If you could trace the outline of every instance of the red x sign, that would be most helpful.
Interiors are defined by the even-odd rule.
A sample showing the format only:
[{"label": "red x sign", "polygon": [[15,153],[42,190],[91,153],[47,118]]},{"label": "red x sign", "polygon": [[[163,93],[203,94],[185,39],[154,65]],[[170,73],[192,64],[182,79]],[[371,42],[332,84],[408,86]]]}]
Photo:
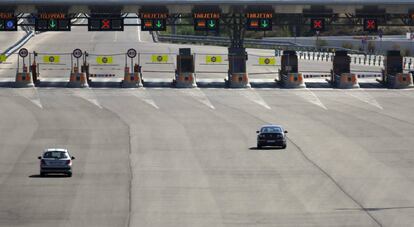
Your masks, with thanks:
[{"label": "red x sign", "polygon": [[111,28],[110,25],[110,20],[108,19],[104,19],[103,18],[102,23],[101,29],[110,29]]},{"label": "red x sign", "polygon": [[364,31],[371,31],[369,32],[377,31],[378,29],[377,19],[364,19]]},{"label": "red x sign", "polygon": [[323,19],[311,19],[311,29],[314,31],[323,31],[325,28],[325,20]]}]

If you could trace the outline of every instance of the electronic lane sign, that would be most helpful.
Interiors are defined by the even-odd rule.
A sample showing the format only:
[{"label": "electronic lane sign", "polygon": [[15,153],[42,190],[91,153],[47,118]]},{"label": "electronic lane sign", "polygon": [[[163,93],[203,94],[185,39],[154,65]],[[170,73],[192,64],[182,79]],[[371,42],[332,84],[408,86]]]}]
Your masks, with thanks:
[{"label": "electronic lane sign", "polygon": [[369,32],[377,32],[378,30],[378,20],[375,18],[364,18],[363,21],[363,30]]},{"label": "electronic lane sign", "polygon": [[168,17],[168,13],[150,12],[142,12],[140,13],[141,25],[141,30],[144,31],[166,31],[166,20]]},{"label": "electronic lane sign", "polygon": [[325,30],[325,19],[323,18],[312,18],[310,21],[311,30],[316,32],[320,32]]},{"label": "electronic lane sign", "polygon": [[17,17],[12,13],[4,13],[0,12],[0,31],[17,31]]},{"label": "electronic lane sign", "polygon": [[219,31],[220,13],[218,12],[195,12],[194,14],[193,12],[194,24],[194,30],[197,31]]},{"label": "electronic lane sign", "polygon": [[70,31],[71,29],[71,22],[70,20],[65,13],[39,13],[35,19],[35,30],[38,31]]},{"label": "electronic lane sign", "polygon": [[90,15],[92,16],[88,18],[88,31],[124,31],[124,18],[119,15],[102,15],[96,14],[98,15]]},{"label": "electronic lane sign", "polygon": [[246,29],[250,31],[270,31],[272,30],[273,22],[272,24],[273,16],[273,12],[248,12],[246,13],[247,23],[247,27]]}]

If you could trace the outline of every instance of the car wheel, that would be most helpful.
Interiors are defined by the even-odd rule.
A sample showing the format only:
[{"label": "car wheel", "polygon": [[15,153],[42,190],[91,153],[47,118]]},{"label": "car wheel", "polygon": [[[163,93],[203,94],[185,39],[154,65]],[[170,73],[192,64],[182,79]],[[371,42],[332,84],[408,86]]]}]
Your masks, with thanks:
[{"label": "car wheel", "polygon": [[46,175],[46,174],[41,172],[40,175],[41,177],[45,177]]},{"label": "car wheel", "polygon": [[68,173],[67,175],[68,177],[72,177],[72,173]]},{"label": "car wheel", "polygon": [[262,149],[262,146],[259,144],[257,144],[257,148],[260,149]]},{"label": "car wheel", "polygon": [[282,148],[282,149],[286,149],[287,145],[283,145]]}]

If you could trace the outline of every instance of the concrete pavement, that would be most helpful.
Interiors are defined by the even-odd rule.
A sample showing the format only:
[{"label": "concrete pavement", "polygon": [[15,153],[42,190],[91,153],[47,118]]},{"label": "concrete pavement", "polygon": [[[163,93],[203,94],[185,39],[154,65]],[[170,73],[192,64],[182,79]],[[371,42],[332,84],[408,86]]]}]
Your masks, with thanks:
[{"label": "concrete pavement", "polygon": [[[0,202],[8,205],[0,207],[0,226],[126,226],[168,226],[399,226],[409,226],[413,221],[413,155],[411,151],[413,127],[412,113],[414,95],[411,91],[371,90],[364,91],[251,89],[243,90],[201,89],[190,90],[158,89],[121,90],[117,89],[94,89],[88,90],[52,89],[18,90],[4,89],[0,91],[2,148],[0,170],[1,174]],[[38,157],[43,149],[52,146],[67,146],[75,157],[73,178],[38,178]],[[284,125],[289,132],[288,148],[284,150],[271,149],[259,150],[255,149],[255,131],[261,124],[275,123]]]}]

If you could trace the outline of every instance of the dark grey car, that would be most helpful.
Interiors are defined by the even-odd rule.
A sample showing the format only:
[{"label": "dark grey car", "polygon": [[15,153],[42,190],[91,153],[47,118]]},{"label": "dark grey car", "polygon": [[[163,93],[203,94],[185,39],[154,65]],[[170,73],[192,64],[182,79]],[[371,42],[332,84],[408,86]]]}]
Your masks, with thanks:
[{"label": "dark grey car", "polygon": [[73,176],[72,175],[72,160],[76,158],[75,157],[71,157],[67,149],[53,148],[52,149],[48,149],[44,151],[43,155],[38,157],[40,161],[40,174],[41,176],[45,176],[52,173],[54,174],[56,173],[65,174],[69,177]]},{"label": "dark grey car", "polygon": [[287,145],[286,140],[286,133],[289,133],[280,126],[278,125],[265,125],[261,127],[261,128],[257,133],[257,148],[261,148],[265,146],[273,146],[280,147],[283,149],[285,149]]}]

